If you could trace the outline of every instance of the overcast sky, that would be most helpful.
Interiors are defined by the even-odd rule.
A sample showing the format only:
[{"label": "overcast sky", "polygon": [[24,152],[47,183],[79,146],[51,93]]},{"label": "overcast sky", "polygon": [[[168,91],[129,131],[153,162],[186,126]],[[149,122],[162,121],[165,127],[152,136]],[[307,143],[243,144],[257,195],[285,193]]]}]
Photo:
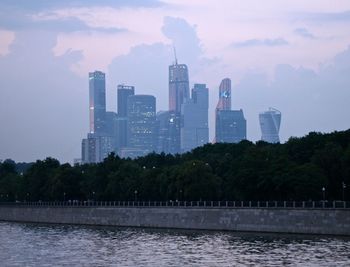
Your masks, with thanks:
[{"label": "overcast sky", "polygon": [[168,106],[168,67],[174,60],[172,46],[176,46],[178,62],[188,64],[191,88],[194,83],[206,83],[210,92],[210,103],[209,120],[211,141],[214,134],[214,109],[218,99],[218,87],[222,79],[228,77],[232,80],[233,109],[243,109],[247,122],[247,135],[249,140],[258,141],[261,136],[257,114],[273,106],[282,112],[282,121],[280,135],[283,142],[292,136],[302,136],[311,131],[327,132],[350,129],[350,1],[346,0],[264,0],[190,0],[149,0],[56,0],[0,0],[0,159],[12,158],[17,161],[31,161],[51,156],[65,162],[80,157],[81,141],[88,131],[88,71],[100,70],[107,73],[107,110],[116,111],[116,86],[120,83],[135,85],[137,94],[151,94],[157,96],[157,110],[166,110]]}]

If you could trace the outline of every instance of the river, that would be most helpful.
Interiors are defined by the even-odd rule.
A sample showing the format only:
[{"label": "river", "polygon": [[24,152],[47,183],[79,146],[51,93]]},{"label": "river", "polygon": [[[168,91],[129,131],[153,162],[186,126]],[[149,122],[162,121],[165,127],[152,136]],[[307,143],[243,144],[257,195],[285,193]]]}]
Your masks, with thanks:
[{"label": "river", "polygon": [[132,228],[100,227],[15,223],[0,222],[0,266],[145,266],[284,266],[350,266],[350,238],[327,236],[290,235],[251,233],[196,231],[146,229]]}]

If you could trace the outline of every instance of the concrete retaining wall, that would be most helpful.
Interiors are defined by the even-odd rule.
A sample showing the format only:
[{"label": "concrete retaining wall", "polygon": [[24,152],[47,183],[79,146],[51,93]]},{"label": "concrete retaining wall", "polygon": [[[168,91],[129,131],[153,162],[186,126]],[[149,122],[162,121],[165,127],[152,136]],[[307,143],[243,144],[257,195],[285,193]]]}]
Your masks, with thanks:
[{"label": "concrete retaining wall", "polygon": [[148,227],[163,228],[200,229],[213,230],[248,231],[266,232],[287,233],[317,234],[350,235],[350,209],[291,209],[275,208],[271,209],[257,208],[172,208],[159,207],[155,208],[99,207],[40,207],[18,206],[0,206],[0,220],[5,221],[32,222],[70,224],[103,225],[114,226]]}]

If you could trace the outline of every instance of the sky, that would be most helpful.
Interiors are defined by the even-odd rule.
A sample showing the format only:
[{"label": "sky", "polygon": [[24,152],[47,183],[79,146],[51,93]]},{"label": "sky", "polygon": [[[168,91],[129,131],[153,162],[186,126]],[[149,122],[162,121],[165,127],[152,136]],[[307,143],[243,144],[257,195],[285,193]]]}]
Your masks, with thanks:
[{"label": "sky", "polygon": [[209,115],[210,141],[214,136],[214,111],[218,98],[218,88],[221,80],[227,77],[232,80],[232,109],[243,109],[247,124],[247,138],[252,141],[260,140],[261,135],[258,118],[258,113],[273,107],[283,112],[280,133],[281,142],[285,142],[292,136],[303,136],[311,131],[326,132],[350,129],[350,1],[346,0],[264,0],[190,0],[51,0],[0,0],[0,159],[12,158],[16,161],[32,161],[50,156],[58,159],[62,162],[71,162],[80,157],[81,140],[88,133],[88,72],[99,70],[106,72],[107,110],[116,111],[116,84],[134,85],[137,94],[151,94],[157,97],[157,110],[168,110],[168,66],[174,62],[173,47],[176,47],[178,62],[188,64],[191,89],[194,83],[205,83],[209,89],[210,104]]}]

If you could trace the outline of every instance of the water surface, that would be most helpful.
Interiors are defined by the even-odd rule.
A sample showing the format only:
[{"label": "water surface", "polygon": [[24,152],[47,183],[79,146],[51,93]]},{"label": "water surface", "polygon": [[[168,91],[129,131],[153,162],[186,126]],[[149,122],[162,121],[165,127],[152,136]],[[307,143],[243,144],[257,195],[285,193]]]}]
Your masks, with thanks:
[{"label": "water surface", "polygon": [[292,235],[284,235],[249,233],[197,231],[161,230],[149,229],[75,226],[14,223],[0,222],[0,266],[141,266],[284,266],[350,266],[350,238],[324,236]]}]

